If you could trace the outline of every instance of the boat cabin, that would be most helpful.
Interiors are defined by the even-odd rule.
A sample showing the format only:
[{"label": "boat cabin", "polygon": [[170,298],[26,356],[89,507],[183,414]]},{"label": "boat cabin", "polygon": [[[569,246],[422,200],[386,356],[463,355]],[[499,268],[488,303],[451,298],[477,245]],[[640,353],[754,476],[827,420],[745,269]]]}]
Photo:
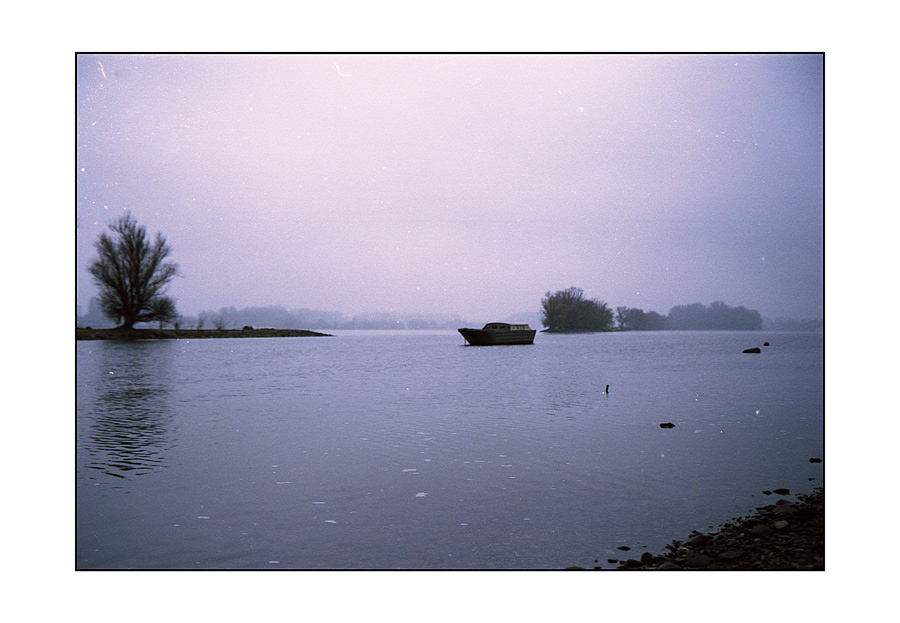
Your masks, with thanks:
[{"label": "boat cabin", "polygon": [[530,326],[526,324],[520,324],[498,323],[487,323],[482,329],[486,331],[526,331],[530,330]]}]

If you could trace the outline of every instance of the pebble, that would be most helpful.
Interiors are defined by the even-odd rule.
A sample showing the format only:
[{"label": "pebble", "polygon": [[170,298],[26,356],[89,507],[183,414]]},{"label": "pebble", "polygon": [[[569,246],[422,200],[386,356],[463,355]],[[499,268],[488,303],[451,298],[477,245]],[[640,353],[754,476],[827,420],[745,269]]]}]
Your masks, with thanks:
[{"label": "pebble", "polygon": [[773,526],[776,530],[783,530],[789,527],[790,525],[788,521],[784,520],[779,520],[774,523]]},{"label": "pebble", "polygon": [[708,536],[703,534],[699,534],[687,540],[684,545],[691,547],[697,547],[708,543],[712,539]]},{"label": "pebble", "polygon": [[685,564],[686,568],[697,569],[702,569],[708,567],[713,561],[713,559],[706,555],[701,554],[689,558]]},{"label": "pebble", "polygon": [[729,560],[734,560],[741,557],[743,554],[743,552],[738,550],[730,550],[723,553],[718,556],[719,559],[728,561]]},{"label": "pebble", "polygon": [[659,570],[682,570],[682,567],[671,561],[667,560],[658,567]]},{"label": "pebble", "polygon": [[[684,544],[676,540],[665,546],[668,551],[664,555],[653,556],[646,552],[637,560],[632,559],[620,562],[616,570],[669,570],[690,569],[723,570],[824,570],[824,490],[818,487],[812,495],[799,494],[796,502],[780,499],[776,503],[757,508],[753,515],[722,524],[718,533],[702,534],[696,531],[691,533]],[[775,491],[781,495],[790,493],[785,489]]]}]

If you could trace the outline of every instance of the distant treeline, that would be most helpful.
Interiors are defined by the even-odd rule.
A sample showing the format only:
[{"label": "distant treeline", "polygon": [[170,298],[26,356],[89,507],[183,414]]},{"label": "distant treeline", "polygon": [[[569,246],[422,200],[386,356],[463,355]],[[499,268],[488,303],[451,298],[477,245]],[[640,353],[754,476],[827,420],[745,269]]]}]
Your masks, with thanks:
[{"label": "distant treeline", "polygon": [[[720,301],[715,301],[708,308],[700,303],[673,307],[663,321],[663,329],[672,330],[760,330],[762,326],[762,318],[756,310],[749,310],[742,306],[731,307]],[[627,322],[624,328],[629,328]]]},{"label": "distant treeline", "polygon": [[[602,301],[585,299],[580,288],[570,288],[553,294],[548,292],[542,303],[541,315],[523,313],[507,318],[491,318],[486,321],[529,322],[534,326],[540,322],[551,331],[674,330],[707,330],[711,329],[754,330],[760,329],[806,331],[824,329],[821,319],[761,318],[758,312],[741,307],[732,308],[718,300],[707,307],[699,303],[671,308],[667,316],[637,308],[617,307],[614,312]],[[448,314],[417,314],[371,313],[349,317],[339,312],[302,309],[289,310],[280,306],[242,308],[224,307],[218,310],[206,310],[195,316],[180,316],[164,325],[170,328],[193,329],[240,329],[244,327],[317,330],[366,329],[442,330],[483,324]],[[103,316],[98,301],[92,300],[87,315],[76,314],[76,327],[108,328],[115,326],[115,322]],[[160,328],[157,323],[151,323],[152,328]]]},{"label": "distant treeline", "polygon": [[209,310],[202,311],[197,317],[185,319],[192,324],[202,323],[202,328],[240,329],[247,325],[256,328],[315,329],[402,329],[417,330],[459,328],[461,321],[458,317],[444,314],[424,315],[406,315],[387,313],[371,313],[348,317],[338,312],[317,311],[308,309],[290,310],[280,306],[239,308],[225,307],[217,311]]},{"label": "distant treeline", "polygon": [[[455,329],[476,324],[452,314],[404,314],[388,312],[382,313],[366,313],[349,317],[339,312],[304,309],[287,309],[281,305],[238,308],[233,306],[223,307],[218,310],[204,310],[195,316],[181,315],[164,324],[165,328],[211,330],[241,329],[247,325],[257,329],[265,328],[286,329],[319,330],[377,329],[430,330]],[[96,299],[92,298],[87,315],[76,314],[76,327],[90,327],[95,329],[112,328],[117,323],[105,317]],[[155,323],[137,325],[155,328],[164,328]],[[511,322],[522,321],[518,316],[503,320]]]},{"label": "distant treeline", "polygon": [[666,317],[654,311],[646,312],[639,308],[616,307],[615,315],[605,302],[595,299],[586,299],[581,288],[572,287],[552,293],[548,292],[542,300],[542,323],[551,332],[607,331],[618,330],[759,330],[763,328],[763,319],[757,311],[747,309],[743,306],[731,307],[720,301],[713,302],[708,307],[700,303],[673,307]]}]

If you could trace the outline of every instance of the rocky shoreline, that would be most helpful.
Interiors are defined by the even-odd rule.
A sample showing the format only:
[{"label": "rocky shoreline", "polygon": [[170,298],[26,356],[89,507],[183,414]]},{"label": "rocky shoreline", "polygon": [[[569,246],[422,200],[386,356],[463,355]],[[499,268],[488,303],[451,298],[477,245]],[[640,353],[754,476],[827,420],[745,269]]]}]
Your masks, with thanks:
[{"label": "rocky shoreline", "polygon": [[219,329],[204,330],[190,329],[102,329],[76,328],[76,340],[121,340],[128,341],[146,339],[189,339],[285,337],[333,337],[333,335],[306,330],[282,329],[263,328],[259,329],[247,328],[241,330]]},{"label": "rocky shoreline", "polygon": [[[646,551],[639,559],[616,560],[610,558],[607,563],[619,565],[613,570],[756,570],[762,571],[785,570],[825,570],[824,517],[825,502],[823,486],[808,495],[798,494],[796,503],[781,497],[776,503],[757,508],[753,515],[725,523],[718,532],[706,533],[694,532],[683,542],[676,540],[665,546],[668,552],[659,556]],[[789,490],[777,489],[766,494],[789,495]],[[569,569],[584,569],[578,566]]]}]

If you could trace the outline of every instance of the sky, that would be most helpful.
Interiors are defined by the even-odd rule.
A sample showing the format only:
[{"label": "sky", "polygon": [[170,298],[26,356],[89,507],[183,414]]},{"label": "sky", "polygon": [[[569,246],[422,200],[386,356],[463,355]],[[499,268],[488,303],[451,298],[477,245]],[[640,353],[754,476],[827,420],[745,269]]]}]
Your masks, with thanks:
[{"label": "sky", "polygon": [[76,57],[76,296],[83,313],[96,290],[87,272],[98,236],[127,211],[151,232],[165,235],[181,271],[168,290],[183,315],[222,308],[276,305],[344,312],[449,313],[468,319],[501,319],[520,312],[538,312],[543,294],[576,285],[589,298],[664,314],[677,305],[721,301],[754,309],[768,317],[824,317],[824,57],[816,54],[195,54],[127,55],[81,54]]}]

